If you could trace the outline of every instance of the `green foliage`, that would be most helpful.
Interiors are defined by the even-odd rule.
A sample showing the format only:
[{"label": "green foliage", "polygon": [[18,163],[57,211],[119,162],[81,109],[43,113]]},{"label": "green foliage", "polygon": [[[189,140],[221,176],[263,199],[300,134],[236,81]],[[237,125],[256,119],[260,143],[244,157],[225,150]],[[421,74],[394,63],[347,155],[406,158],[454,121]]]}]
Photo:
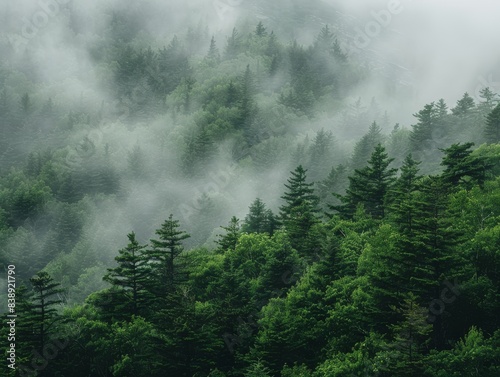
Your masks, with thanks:
[{"label": "green foliage", "polygon": [[[152,248],[145,252],[146,257],[152,270],[150,274],[156,277],[157,281],[150,279],[147,290],[158,295],[159,291],[168,292],[175,289],[174,287],[184,279],[178,269],[175,263],[183,251],[183,241],[191,236],[184,231],[180,230],[179,220],[174,220],[172,213],[167,220],[165,220],[160,229],[157,229],[155,233],[159,236],[158,240],[152,238],[151,243]],[[157,286],[160,282],[161,286]]]},{"label": "green foliage", "polygon": [[381,144],[378,144],[371,156],[367,166],[361,170],[356,170],[353,176],[349,177],[349,187],[346,191],[346,195],[341,198],[343,205],[332,207],[338,210],[344,216],[353,216],[358,204],[363,204],[366,212],[376,219],[383,219],[386,213],[386,205],[385,201],[387,193],[390,191],[394,181],[394,176],[397,170],[389,167],[393,159],[390,159]]},{"label": "green foliage", "polygon": [[496,143],[500,142],[500,103],[495,106],[487,116],[486,127],[484,131],[486,140],[489,143]]},{"label": "green foliage", "polygon": [[302,255],[307,255],[311,256],[316,250],[319,241],[315,234],[314,226],[319,221],[316,215],[318,202],[318,198],[314,193],[313,183],[308,183],[305,169],[300,164],[292,173],[285,186],[287,190],[281,198],[286,202],[280,208],[280,220],[287,232],[294,248]]},{"label": "green foliage", "polygon": [[108,273],[102,279],[117,287],[121,288],[123,294],[120,298],[124,305],[115,308],[116,312],[115,319],[122,315],[126,318],[133,315],[139,315],[139,308],[143,306],[146,302],[147,290],[146,292],[147,279],[151,271],[148,265],[148,260],[145,253],[145,249],[148,245],[140,245],[136,239],[135,233],[133,232],[127,235],[129,242],[126,248],[119,250],[119,255],[114,258],[119,265],[112,269],[108,269]]}]

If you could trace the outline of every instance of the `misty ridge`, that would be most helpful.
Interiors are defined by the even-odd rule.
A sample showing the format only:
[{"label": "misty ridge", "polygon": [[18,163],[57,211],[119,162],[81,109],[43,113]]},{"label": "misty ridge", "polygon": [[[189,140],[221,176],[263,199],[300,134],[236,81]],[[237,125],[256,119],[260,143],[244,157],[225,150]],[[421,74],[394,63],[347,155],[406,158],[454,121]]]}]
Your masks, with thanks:
[{"label": "misty ridge", "polygon": [[[126,1],[25,0],[0,4],[0,258],[4,266],[15,265],[18,282],[18,307],[27,320],[18,329],[16,372],[29,376],[419,376],[498,375],[500,358],[497,313],[500,308],[499,204],[500,114],[500,52],[495,49],[500,5],[492,1],[418,1],[250,0]],[[7,308],[7,277],[1,276],[2,311]],[[56,357],[43,353],[58,340]],[[478,353],[471,362],[465,355],[467,346]],[[0,375],[18,376],[10,365]],[[52,301],[41,300],[45,286]],[[44,304],[50,315],[39,317]]]}]

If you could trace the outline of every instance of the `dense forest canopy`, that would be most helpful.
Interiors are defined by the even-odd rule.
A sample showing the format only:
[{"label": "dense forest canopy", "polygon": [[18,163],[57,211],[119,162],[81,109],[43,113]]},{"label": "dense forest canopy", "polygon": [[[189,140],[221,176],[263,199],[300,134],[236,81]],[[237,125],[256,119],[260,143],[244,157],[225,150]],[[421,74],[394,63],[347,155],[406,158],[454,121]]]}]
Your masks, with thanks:
[{"label": "dense forest canopy", "polygon": [[[361,19],[346,16],[358,6],[325,1],[172,1],[74,2],[53,0],[0,9],[0,258],[6,272],[1,276],[0,309],[7,316],[14,293],[8,290],[8,276],[15,276],[15,362],[5,360],[13,354],[8,323],[0,328],[5,354],[0,376],[88,376],[285,377],[360,376],[497,377],[500,371],[500,97],[494,80],[480,80],[479,88],[463,86],[450,103],[450,93],[432,92],[432,98],[421,103],[406,67],[379,58],[384,42],[393,42],[394,32],[383,24],[397,21],[402,9],[385,4],[368,14],[368,22],[380,22],[377,34]],[[362,32],[370,47],[355,42]]]}]

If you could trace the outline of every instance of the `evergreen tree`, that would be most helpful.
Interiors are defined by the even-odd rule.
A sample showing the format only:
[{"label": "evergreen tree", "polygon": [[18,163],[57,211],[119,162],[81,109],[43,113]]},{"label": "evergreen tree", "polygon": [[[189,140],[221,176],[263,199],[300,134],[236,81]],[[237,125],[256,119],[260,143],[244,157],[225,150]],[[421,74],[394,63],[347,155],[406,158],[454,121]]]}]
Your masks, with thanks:
[{"label": "evergreen tree", "polygon": [[212,36],[209,49],[207,54],[205,58],[208,63],[214,65],[220,62],[220,54],[216,44],[215,38],[216,37]]},{"label": "evergreen tree", "polygon": [[452,109],[452,114],[461,118],[463,118],[471,114],[471,113],[475,107],[475,104],[473,98],[466,92],[461,99],[457,101],[457,103],[456,107]]},{"label": "evergreen tree", "polygon": [[357,142],[354,148],[352,159],[352,167],[355,169],[360,169],[364,167],[369,159],[375,147],[380,143],[382,143],[381,129],[375,121],[371,125],[367,134],[363,136],[359,142]]},{"label": "evergreen tree", "polygon": [[241,48],[241,39],[239,34],[236,28],[233,28],[232,35],[228,38],[226,47],[225,52],[225,58],[228,59],[232,59],[236,58]]},{"label": "evergreen tree", "polygon": [[427,322],[427,308],[419,306],[417,297],[413,294],[409,293],[407,298],[405,299],[400,308],[392,308],[402,314],[403,318],[401,322],[391,326],[394,336],[394,341],[388,345],[398,355],[396,365],[392,366],[391,371],[395,375],[401,376],[416,377],[422,376],[423,364],[423,355],[429,342],[432,329],[432,325]]},{"label": "evergreen tree", "polygon": [[486,179],[486,171],[490,166],[486,163],[486,158],[482,157],[472,156],[472,152],[470,149],[475,143],[466,143],[464,144],[454,144],[449,148],[442,150],[445,154],[442,160],[441,165],[445,167],[445,169],[441,176],[445,184],[451,189],[456,189],[460,187],[471,188],[475,184],[482,186]]},{"label": "evergreen tree", "polygon": [[[152,239],[151,242],[152,249],[147,250],[145,254],[152,265],[151,268],[153,269],[149,285],[153,285],[149,290],[155,293],[155,290],[167,291],[171,291],[183,280],[175,263],[183,251],[183,241],[191,236],[184,231],[180,230],[179,220],[174,220],[172,213],[167,220],[165,220],[160,229],[155,232],[159,237],[159,239]],[[152,277],[157,281],[151,281]]]},{"label": "evergreen tree", "polygon": [[132,315],[136,316],[143,311],[146,298],[145,286],[147,285],[146,281],[150,272],[145,254],[145,249],[147,245],[140,245],[136,239],[135,233],[133,232],[127,235],[129,242],[126,248],[119,250],[119,255],[115,257],[118,266],[109,270],[103,279],[113,285],[120,288],[123,294],[122,298],[125,302],[117,309],[117,313],[130,319]]},{"label": "evergreen tree", "polygon": [[273,228],[272,220],[274,216],[271,210],[267,208],[264,202],[260,198],[256,198],[249,208],[249,212],[246,216],[242,228],[242,232],[253,233],[267,233],[272,234]]},{"label": "evergreen tree", "polygon": [[33,292],[31,308],[31,316],[23,319],[32,325],[33,335],[37,351],[42,355],[45,346],[49,340],[55,325],[60,321],[57,306],[62,302],[58,294],[63,293],[59,283],[55,283],[49,274],[45,271],[41,271],[31,278],[30,282],[32,286]]},{"label": "evergreen tree", "polygon": [[391,212],[393,213],[394,223],[400,230],[404,234],[412,234],[413,218],[417,215],[415,212],[415,197],[414,193],[418,190],[418,184],[421,178],[419,174],[419,168],[420,162],[414,160],[411,154],[406,156],[406,158],[401,169],[401,175],[396,181],[390,194],[393,204],[391,207]]},{"label": "evergreen tree", "polygon": [[226,233],[222,235],[218,235],[219,239],[215,242],[218,244],[218,251],[223,253],[229,250],[235,250],[237,245],[240,234],[240,228],[239,219],[233,216],[230,221],[229,225],[226,227],[221,227]]},{"label": "evergreen tree", "polygon": [[267,32],[266,29],[263,25],[262,21],[259,21],[258,25],[256,27],[255,31],[255,35],[258,37],[263,37],[267,36]]},{"label": "evergreen tree", "polygon": [[323,179],[327,176],[329,170],[332,165],[334,140],[332,132],[325,132],[323,129],[317,132],[309,151],[310,156],[309,169],[309,178],[313,181],[317,181]]},{"label": "evergreen tree", "polygon": [[436,111],[434,102],[431,103],[426,105],[425,104],[424,108],[414,115],[418,120],[417,124],[412,126],[412,132],[410,136],[410,148],[413,153],[417,152],[417,153],[428,149],[432,146],[433,138],[433,132],[435,132],[436,118]]},{"label": "evergreen tree", "polygon": [[388,169],[393,159],[389,158],[382,145],[378,144],[369,161],[367,166],[362,169],[356,169],[353,176],[349,178],[349,187],[346,191],[346,195],[341,198],[343,204],[339,206],[333,206],[333,209],[339,210],[342,215],[352,217],[356,210],[358,204],[363,204],[365,209],[373,218],[378,219],[384,218],[386,210],[386,196],[390,190],[394,181],[396,169],[392,168]]},{"label": "evergreen tree", "polygon": [[280,221],[286,229],[292,243],[292,247],[296,249],[301,254],[312,255],[315,251],[315,242],[318,241],[313,239],[311,231],[313,227],[319,221],[316,215],[318,211],[317,207],[319,199],[314,193],[314,183],[308,183],[305,169],[300,164],[292,173],[285,186],[287,190],[281,198],[286,202],[280,208]]},{"label": "evergreen tree", "polygon": [[498,104],[498,95],[492,91],[489,87],[481,89],[479,93],[479,97],[481,98],[481,102],[477,106],[481,116],[486,117],[494,109],[496,104]]},{"label": "evergreen tree", "polygon": [[253,144],[251,137],[250,128],[253,122],[256,110],[254,101],[255,85],[253,75],[250,69],[250,65],[247,65],[245,72],[241,79],[241,88],[240,92],[238,105],[239,113],[239,118],[236,125],[238,129],[243,129],[245,132],[245,137],[247,142],[251,145]]},{"label": "evergreen tree", "polygon": [[486,122],[486,126],[484,131],[486,140],[489,143],[500,143],[500,103],[495,106],[495,108],[487,115]]}]

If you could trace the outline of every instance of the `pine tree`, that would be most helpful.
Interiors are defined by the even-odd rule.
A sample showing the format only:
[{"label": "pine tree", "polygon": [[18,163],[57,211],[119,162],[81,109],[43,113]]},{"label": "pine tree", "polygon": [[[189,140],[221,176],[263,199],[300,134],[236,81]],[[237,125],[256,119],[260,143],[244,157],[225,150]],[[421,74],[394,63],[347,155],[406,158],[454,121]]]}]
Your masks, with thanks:
[{"label": "pine tree", "polygon": [[259,21],[258,25],[256,27],[255,31],[255,35],[258,37],[263,37],[267,36],[267,32],[266,29],[263,25],[262,21]]},{"label": "pine tree", "polygon": [[248,233],[271,233],[271,222],[273,214],[266,206],[264,202],[260,198],[256,198],[252,203],[249,208],[249,212],[246,216],[242,227],[242,231]]},{"label": "pine tree", "polygon": [[359,204],[363,204],[365,209],[373,218],[378,219],[384,218],[386,210],[386,196],[389,192],[394,182],[394,177],[397,170],[389,167],[393,159],[389,158],[382,145],[378,144],[371,156],[367,166],[362,169],[356,169],[354,175],[349,178],[349,187],[346,191],[346,195],[341,198],[343,205],[331,208],[338,210],[343,216],[352,217],[354,214]]},{"label": "pine tree", "polygon": [[280,208],[280,220],[289,235],[293,247],[302,255],[306,254],[313,255],[314,242],[311,238],[310,232],[315,224],[319,221],[316,214],[318,211],[317,207],[319,199],[314,193],[314,183],[307,183],[306,171],[300,164],[292,173],[285,186],[287,190],[281,198],[286,202]]},{"label": "pine tree", "polygon": [[410,137],[410,148],[413,153],[417,152],[417,153],[428,149],[432,146],[433,138],[433,132],[435,131],[436,119],[436,111],[434,102],[431,103],[426,105],[425,104],[424,108],[414,115],[418,120],[417,124],[412,126],[412,131]]},{"label": "pine tree", "polygon": [[51,332],[60,319],[56,306],[62,302],[58,295],[64,291],[60,287],[60,283],[55,283],[49,274],[43,270],[30,279],[33,290],[31,309],[31,317],[23,319],[33,325],[33,334],[38,352],[42,354],[44,348],[51,336]]},{"label": "pine tree", "polygon": [[155,232],[159,237],[159,239],[152,239],[151,242],[152,249],[146,251],[147,258],[152,264],[152,274],[150,275],[159,280],[152,282],[150,281],[149,285],[154,285],[149,289],[154,293],[155,289],[171,291],[181,282],[182,278],[175,263],[183,251],[183,241],[191,236],[184,231],[179,230],[179,221],[173,219],[172,213],[167,220],[165,220],[160,229]]},{"label": "pine tree", "polygon": [[496,104],[498,104],[498,95],[492,91],[489,87],[487,87],[480,90],[479,95],[482,101],[478,104],[478,109],[481,114],[486,117],[495,107]]},{"label": "pine tree", "polygon": [[355,169],[359,169],[365,166],[371,155],[375,147],[380,143],[382,143],[381,129],[376,122],[373,122],[370,127],[368,131],[355,146],[354,149],[352,159],[352,167]]},{"label": "pine tree", "polygon": [[212,36],[209,49],[205,59],[210,64],[215,65],[220,62],[220,54],[216,44],[215,38],[216,37]]},{"label": "pine tree", "polygon": [[436,116],[439,118],[446,117],[444,116],[448,115],[448,107],[444,99],[441,99],[437,102],[436,107]]},{"label": "pine tree", "polygon": [[422,365],[423,354],[430,339],[430,334],[432,330],[432,326],[427,321],[428,308],[419,306],[417,297],[413,294],[409,292],[408,296],[401,305],[401,308],[392,308],[403,316],[403,320],[399,323],[391,326],[394,335],[394,341],[388,345],[398,354],[397,363],[392,369],[391,373],[399,376],[418,377],[422,375],[423,363]]},{"label": "pine tree", "polygon": [[225,58],[228,59],[232,59],[236,58],[241,48],[241,39],[238,32],[236,28],[233,28],[232,35],[228,38],[226,47],[225,52]]},{"label": "pine tree", "polygon": [[317,181],[323,179],[327,176],[329,170],[332,165],[333,155],[333,149],[335,141],[331,132],[325,132],[322,128],[316,135],[311,146],[309,152],[310,156],[309,167],[309,176],[312,181]]},{"label": "pine tree", "polygon": [[486,140],[489,143],[500,143],[500,103],[495,106],[495,107],[487,116],[486,122],[486,126],[484,131]]},{"label": "pine tree", "polygon": [[145,254],[145,249],[147,245],[140,245],[136,239],[135,233],[133,232],[127,235],[129,242],[126,248],[119,250],[119,255],[114,258],[118,264],[116,268],[109,269],[103,279],[113,285],[120,288],[126,301],[120,308],[117,308],[117,313],[129,318],[133,315],[137,316],[145,304],[146,298],[146,290],[145,292],[146,281],[150,273],[148,265],[148,261]]},{"label": "pine tree", "polygon": [[221,227],[225,232],[225,234],[218,234],[219,239],[215,242],[219,245],[217,251],[223,253],[229,250],[235,250],[241,231],[239,222],[240,220],[234,216],[233,216],[230,221],[229,225],[226,227]]},{"label": "pine tree", "polygon": [[239,113],[239,118],[236,125],[238,129],[244,129],[247,142],[251,141],[249,135],[250,128],[252,124],[255,113],[255,105],[253,97],[255,92],[255,85],[253,75],[250,69],[250,65],[247,65],[245,72],[241,79],[241,88],[240,92],[238,105]]},{"label": "pine tree", "polygon": [[492,166],[489,166],[484,157],[473,157],[470,149],[475,143],[466,143],[464,144],[454,144],[450,147],[441,151],[445,153],[441,163],[445,168],[441,176],[445,184],[450,189],[456,189],[462,187],[470,189],[476,184],[482,186],[486,179],[486,171]]},{"label": "pine tree", "polygon": [[417,190],[419,181],[421,177],[419,174],[419,168],[420,162],[414,160],[411,154],[405,158],[403,165],[400,169],[401,171],[401,175],[396,181],[390,194],[393,203],[390,209],[393,215],[394,223],[400,230],[404,234],[411,235],[413,231],[412,227],[413,223],[413,219],[416,215],[414,205],[415,198],[414,194]]},{"label": "pine tree", "polygon": [[473,98],[466,92],[461,99],[457,101],[457,103],[456,107],[452,109],[452,114],[461,118],[463,118],[471,114],[471,113],[475,107],[475,104]]}]

